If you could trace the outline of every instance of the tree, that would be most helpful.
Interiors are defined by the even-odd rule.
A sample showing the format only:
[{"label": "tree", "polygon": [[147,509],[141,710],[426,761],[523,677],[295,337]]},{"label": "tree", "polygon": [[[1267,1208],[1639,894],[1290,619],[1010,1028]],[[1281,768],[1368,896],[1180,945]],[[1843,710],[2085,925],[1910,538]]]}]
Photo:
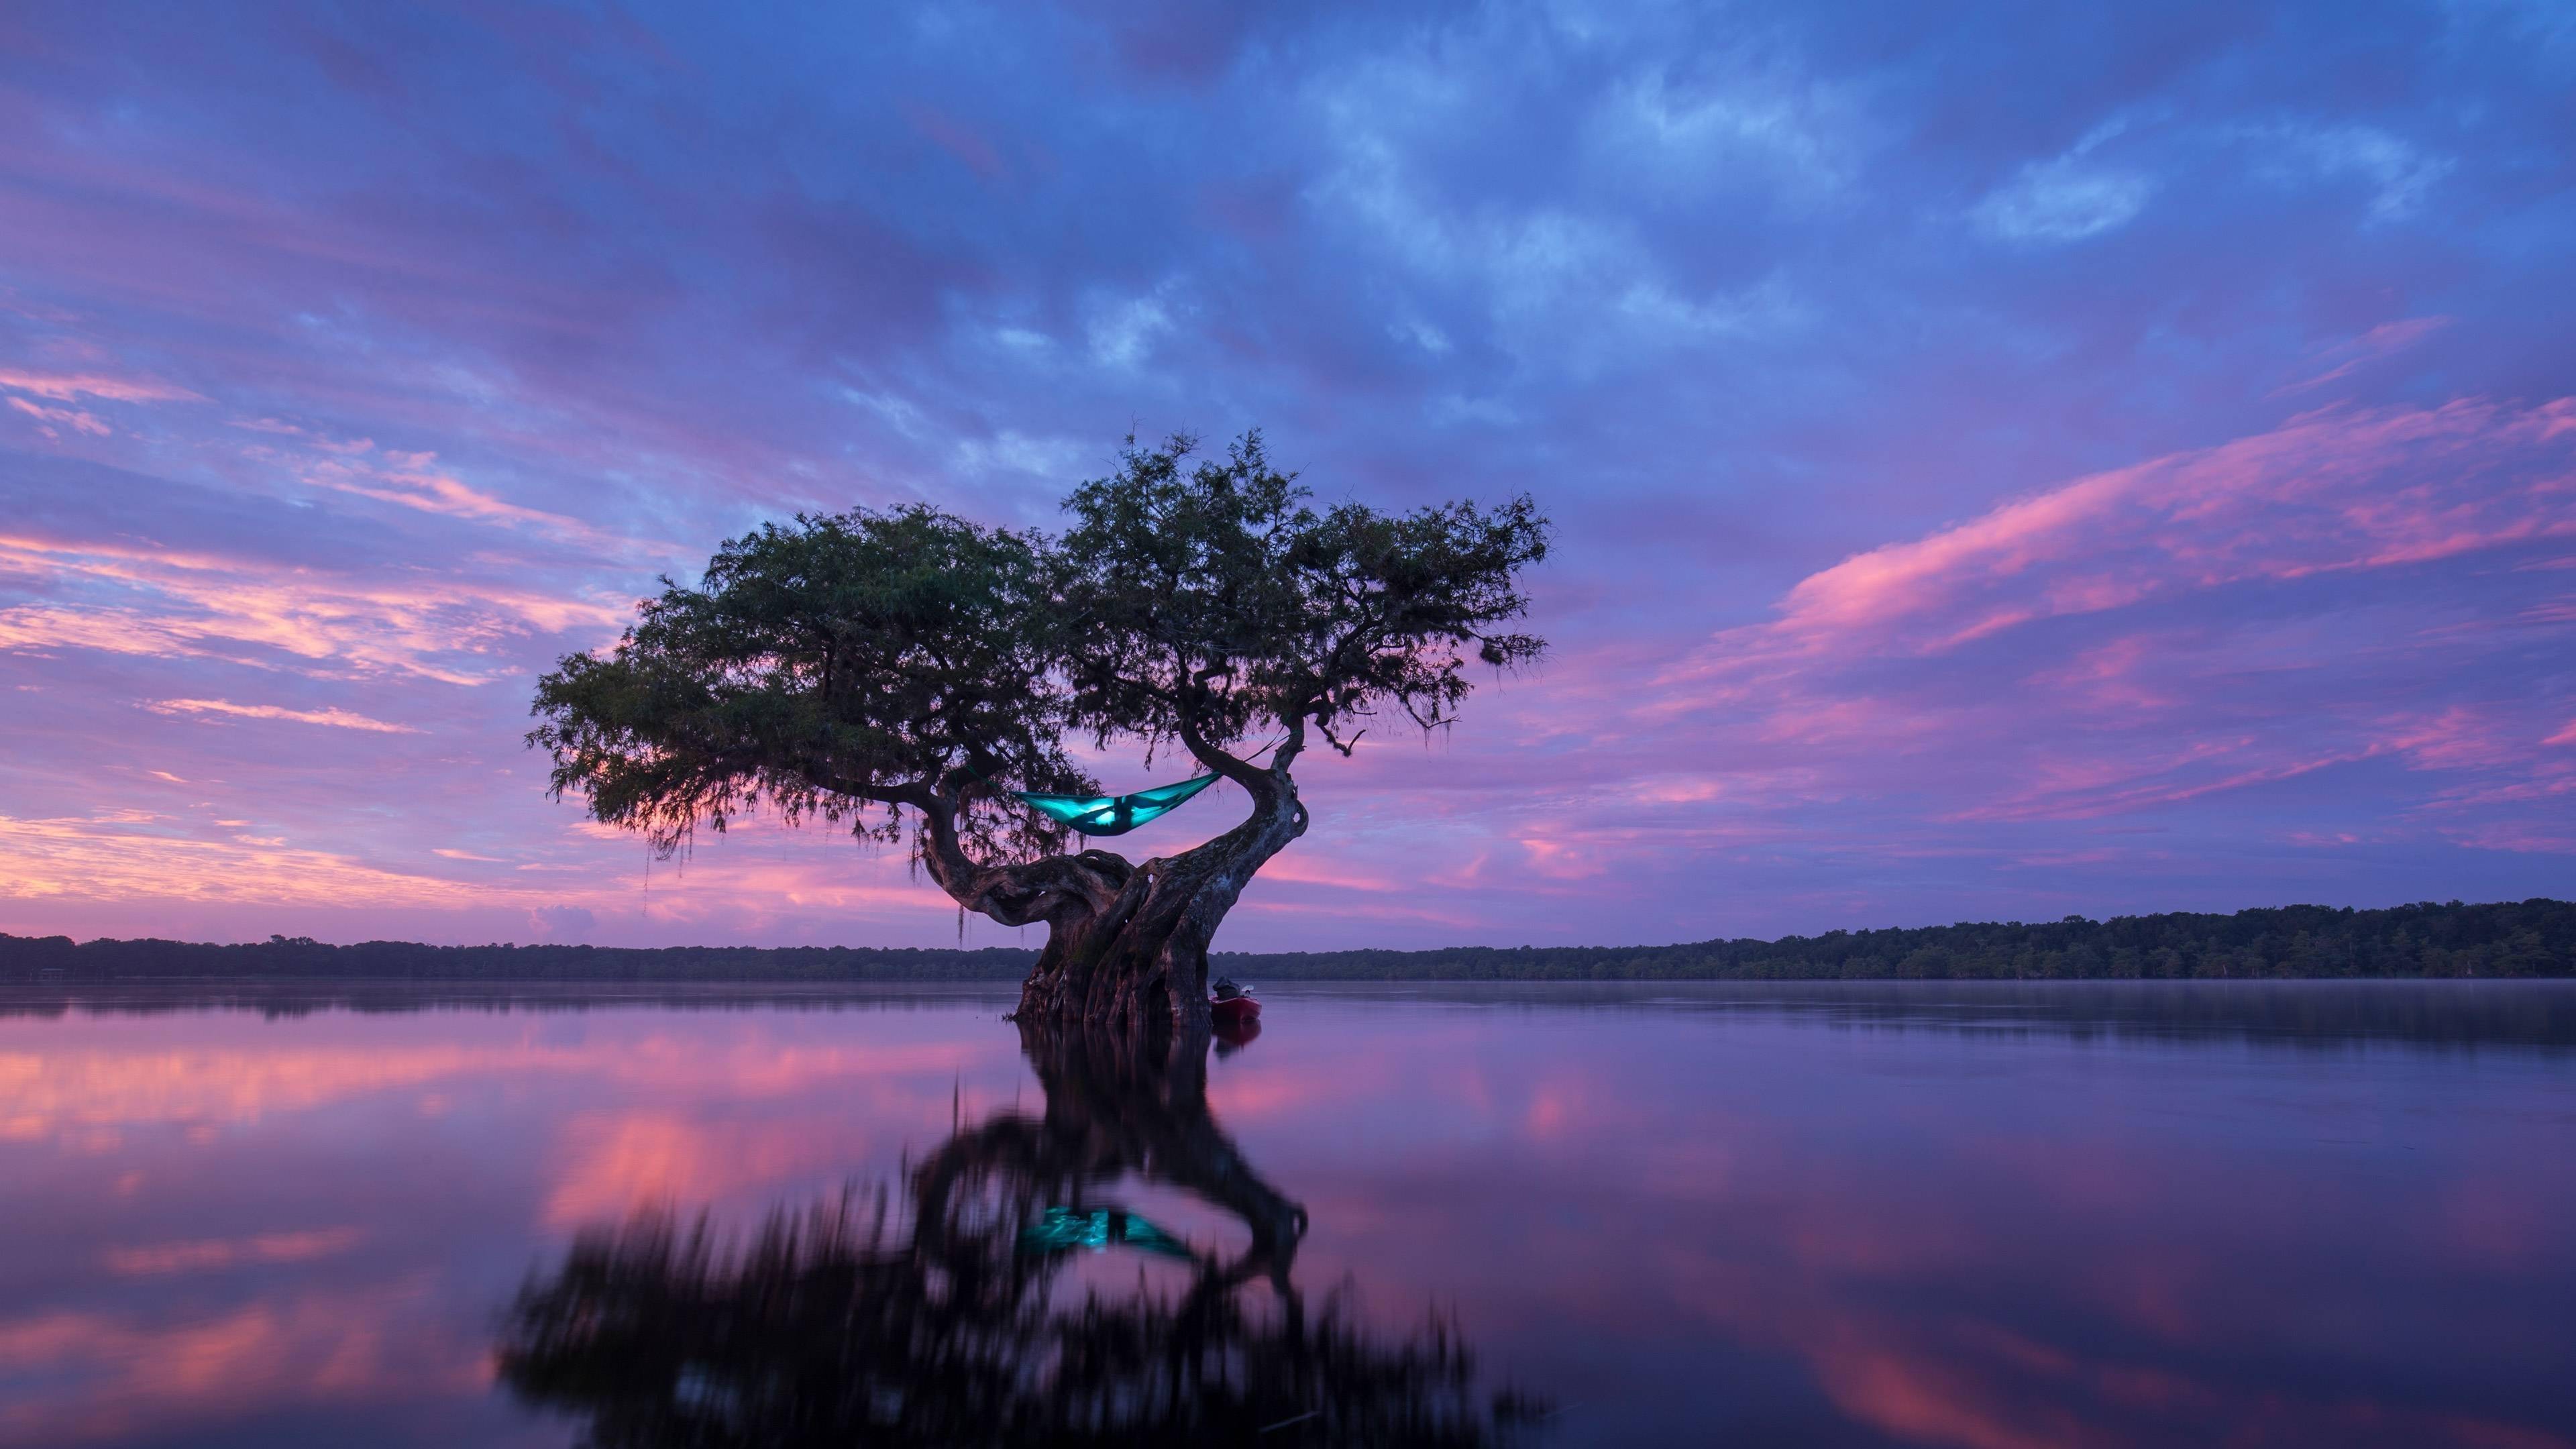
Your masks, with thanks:
[{"label": "tree", "polygon": [[[1045,922],[1050,937],[1023,989],[1022,1015],[1115,1024],[1206,1021],[1206,953],[1220,923],[1258,869],[1310,825],[1291,770],[1315,739],[1348,756],[1373,718],[1390,709],[1425,731],[1449,726],[1471,688],[1471,661],[1503,670],[1538,657],[1543,641],[1501,627],[1527,614],[1520,576],[1546,554],[1548,525],[1525,496],[1485,510],[1463,502],[1392,516],[1350,502],[1320,511],[1249,433],[1218,457],[1201,457],[1189,437],[1123,449],[1120,470],[1071,494],[1072,527],[1061,539],[982,527],[927,507],[801,517],[724,544],[697,588],[668,582],[608,656],[572,655],[538,684],[530,743],[553,754],[552,793],[580,795],[598,820],[642,831],[664,852],[765,803],[793,823],[815,816],[887,842],[907,839],[926,873],[959,904],[1009,926]],[[1095,793],[1065,741],[1086,736],[1095,747],[1140,746],[1147,763],[1176,751],[1243,789],[1252,807],[1244,822],[1192,850],[1140,862],[1071,842],[1011,792]]]}]

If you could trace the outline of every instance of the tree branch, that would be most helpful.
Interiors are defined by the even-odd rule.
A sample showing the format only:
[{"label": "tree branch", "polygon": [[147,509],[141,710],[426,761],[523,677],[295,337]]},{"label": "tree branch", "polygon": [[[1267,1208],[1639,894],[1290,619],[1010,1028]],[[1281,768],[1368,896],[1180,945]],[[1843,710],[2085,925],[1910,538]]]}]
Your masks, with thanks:
[{"label": "tree branch", "polygon": [[1285,780],[1288,775],[1289,768],[1304,747],[1306,738],[1306,721],[1303,713],[1298,713],[1282,722],[1286,730],[1286,736],[1272,752],[1271,772]]},{"label": "tree branch", "polygon": [[1243,786],[1257,801],[1267,803],[1279,793],[1280,781],[1273,774],[1215,746],[1205,739],[1198,727],[1194,711],[1185,706],[1177,713],[1180,740],[1192,756],[1208,769]]},{"label": "tree branch", "polygon": [[1092,850],[1013,865],[982,866],[966,854],[956,828],[955,804],[942,796],[931,796],[923,811],[921,858],[932,879],[958,903],[1009,927],[1044,921],[1051,923],[1071,911],[1093,916],[1107,909],[1134,870],[1125,859],[1108,852]]}]

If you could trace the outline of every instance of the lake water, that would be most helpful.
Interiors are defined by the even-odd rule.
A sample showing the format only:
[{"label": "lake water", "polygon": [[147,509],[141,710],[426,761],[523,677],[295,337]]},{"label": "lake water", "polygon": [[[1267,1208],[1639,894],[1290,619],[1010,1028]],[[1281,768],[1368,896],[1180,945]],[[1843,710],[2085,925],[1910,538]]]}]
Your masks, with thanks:
[{"label": "lake water", "polygon": [[2040,1445],[2576,1445],[2576,984],[1279,987],[1257,1039],[1173,1059],[1118,1042],[1020,1037],[1008,989],[0,990],[0,1442],[16,1445],[443,1445],[1016,1442]]}]

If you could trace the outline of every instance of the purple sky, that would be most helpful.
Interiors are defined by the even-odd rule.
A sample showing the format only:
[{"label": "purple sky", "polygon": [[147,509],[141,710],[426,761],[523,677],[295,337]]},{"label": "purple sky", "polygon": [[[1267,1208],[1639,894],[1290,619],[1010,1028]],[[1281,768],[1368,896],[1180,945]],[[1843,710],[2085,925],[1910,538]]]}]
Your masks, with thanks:
[{"label": "purple sky", "polygon": [[[1534,581],[1549,663],[1480,692],[1448,739],[1382,734],[1302,772],[1317,824],[1248,893],[1221,946],[1638,942],[1987,918],[2576,893],[2576,21],[2560,3],[2053,6],[978,6],[944,3],[712,18],[711,8],[9,5],[0,36],[0,930],[116,935],[938,945],[957,939],[955,908],[890,854],[824,831],[736,830],[676,869],[542,796],[543,762],[520,746],[532,678],[558,655],[607,642],[659,572],[692,576],[720,537],[795,511],[924,499],[994,523],[1043,524],[1127,433],[1260,427],[1321,496],[1399,506],[1528,490],[1557,518],[1561,548]],[[1241,797],[1214,794],[1125,844],[1166,853],[1229,823]]]}]

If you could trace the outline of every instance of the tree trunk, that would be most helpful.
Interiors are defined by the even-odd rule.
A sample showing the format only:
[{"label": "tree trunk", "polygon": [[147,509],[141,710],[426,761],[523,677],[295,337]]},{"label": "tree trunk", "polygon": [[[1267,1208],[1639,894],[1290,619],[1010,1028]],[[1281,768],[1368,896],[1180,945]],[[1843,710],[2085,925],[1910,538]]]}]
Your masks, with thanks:
[{"label": "tree trunk", "polygon": [[1258,868],[1305,831],[1309,819],[1282,760],[1266,771],[1220,756],[1253,797],[1252,816],[1227,833],[1179,855],[1132,863],[1108,851],[1091,850],[1023,865],[978,868],[966,859],[943,812],[932,812],[924,860],[936,880],[961,904],[1010,926],[1046,921],[1049,940],[1024,984],[1017,1017],[1029,1023],[1084,1023],[1121,1032],[1164,1027],[1201,1032],[1208,1028],[1207,955],[1216,930]]},{"label": "tree trunk", "polygon": [[1024,985],[1018,1015],[1028,1021],[1085,1022],[1121,1031],[1165,1023],[1182,1030],[1204,1031],[1209,1023],[1207,956],[1218,927],[1258,868],[1303,831],[1307,816],[1291,791],[1257,804],[1252,817],[1228,833],[1176,856],[1150,859],[1133,868],[1106,909],[1051,924],[1050,939]]}]

